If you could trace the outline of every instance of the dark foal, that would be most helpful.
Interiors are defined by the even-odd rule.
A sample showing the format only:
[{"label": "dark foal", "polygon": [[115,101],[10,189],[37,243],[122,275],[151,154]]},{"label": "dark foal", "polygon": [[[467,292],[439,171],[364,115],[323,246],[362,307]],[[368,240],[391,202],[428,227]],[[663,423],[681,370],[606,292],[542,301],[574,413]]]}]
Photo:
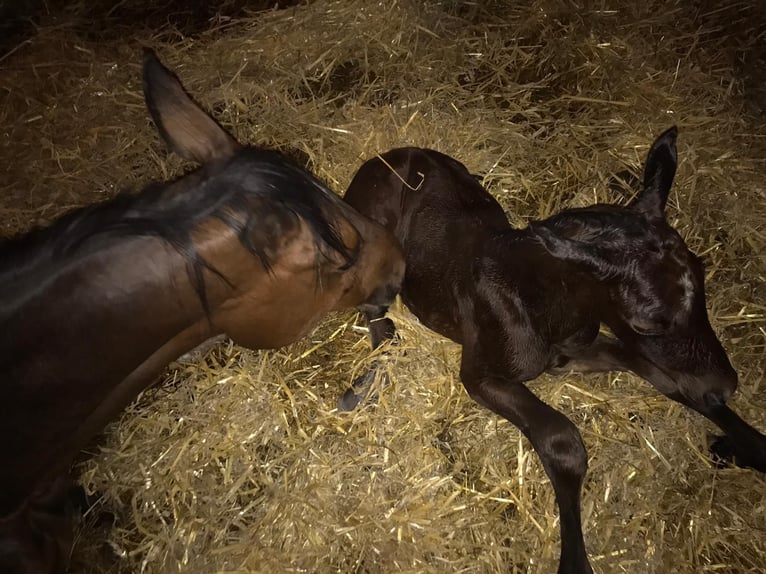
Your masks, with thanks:
[{"label": "dark foal", "polygon": [[64,571],[70,550],[72,522],[67,514],[67,470],[83,445],[157,377],[169,362],[220,333],[249,348],[275,348],[297,341],[331,310],[359,307],[374,316],[393,301],[404,275],[404,257],[393,234],[355,211],[311,175],[278,153],[241,146],[187,95],[179,81],[150,53],[144,54],[144,88],[147,104],[163,138],[184,158],[203,164],[202,168],[169,184],[156,184],[134,196],[125,196],[68,214],[50,226],[0,244],[0,371],[3,375],[0,405],[0,451],[5,459],[0,468],[0,573],[41,574]]},{"label": "dark foal", "polygon": [[[403,244],[407,265],[402,293],[405,304],[426,326],[463,345],[460,377],[471,398],[515,424],[531,442],[552,482],[561,517],[561,573],[591,573],[582,534],[580,514],[580,495],[588,457],[579,432],[566,416],[539,400],[524,383],[547,372],[622,370],[639,374],[667,396],[701,413],[725,431],[716,447],[731,454],[737,463],[766,471],[766,438],[725,405],[737,386],[737,376],[710,325],[706,314],[702,264],[665,220],[664,209],[676,168],[676,128],[671,128],[655,141],[646,161],[643,190],[628,207],[602,204],[567,210],[521,230],[511,228],[500,206],[460,162],[435,151],[410,148],[393,150],[362,165],[344,197],[349,204],[391,230]],[[371,326],[375,345],[394,329],[378,309]],[[341,401],[341,408],[353,408],[365,393],[363,388],[350,389]],[[608,325],[614,336],[600,334],[600,324]],[[358,388],[370,380],[361,377]]]}]

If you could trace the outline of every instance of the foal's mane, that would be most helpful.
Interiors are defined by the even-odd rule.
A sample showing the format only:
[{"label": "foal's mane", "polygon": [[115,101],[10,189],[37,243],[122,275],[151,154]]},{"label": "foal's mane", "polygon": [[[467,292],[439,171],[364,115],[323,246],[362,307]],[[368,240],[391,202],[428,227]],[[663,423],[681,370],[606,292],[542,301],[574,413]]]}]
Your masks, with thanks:
[{"label": "foal's mane", "polygon": [[[226,281],[211,262],[204,261],[193,243],[192,232],[205,219],[216,218],[233,230],[244,247],[261,261],[270,272],[272,262],[267,255],[272,245],[253,242],[253,232],[267,215],[295,215],[306,223],[320,246],[319,252],[326,254],[326,249],[341,255],[344,269],[354,264],[357,255],[345,246],[335,225],[325,214],[326,209],[339,205],[341,200],[314,177],[278,152],[245,147],[224,163],[200,169],[171,182],[152,183],[138,194],[121,194],[105,202],[73,210],[46,227],[37,228],[25,234],[0,241],[0,293],[7,282],[22,278],[28,273],[45,272],[65,260],[94,253],[121,238],[136,237],[158,237],[170,244],[185,259],[191,280],[205,311],[209,311],[203,274],[204,268]],[[275,243],[278,238],[268,238]]]}]

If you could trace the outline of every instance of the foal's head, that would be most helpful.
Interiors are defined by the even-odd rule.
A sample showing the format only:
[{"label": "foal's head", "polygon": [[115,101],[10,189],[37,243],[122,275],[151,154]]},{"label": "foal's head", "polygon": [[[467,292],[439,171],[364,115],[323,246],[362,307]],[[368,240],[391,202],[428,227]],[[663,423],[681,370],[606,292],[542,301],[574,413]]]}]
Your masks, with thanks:
[{"label": "foal's head", "polygon": [[643,191],[626,207],[601,204],[579,209],[568,210],[530,227],[551,254],[594,276],[606,290],[607,296],[599,310],[602,319],[629,348],[661,370],[685,396],[698,398],[712,392],[706,401],[726,401],[736,386],[736,376],[721,345],[710,326],[705,306],[704,271],[701,259],[690,251],[681,237],[666,221],[665,206],[677,166],[676,140],[677,130],[673,127],[659,136],[649,151],[645,167]]}]

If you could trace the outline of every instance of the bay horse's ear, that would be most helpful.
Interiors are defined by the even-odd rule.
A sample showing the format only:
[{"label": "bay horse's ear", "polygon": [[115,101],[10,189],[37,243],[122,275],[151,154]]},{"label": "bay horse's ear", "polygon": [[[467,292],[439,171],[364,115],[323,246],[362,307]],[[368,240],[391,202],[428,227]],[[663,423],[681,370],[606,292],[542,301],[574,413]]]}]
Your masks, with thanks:
[{"label": "bay horse's ear", "polygon": [[226,159],[235,153],[240,147],[234,138],[227,132],[208,114],[198,106],[186,92],[178,78],[161,63],[152,50],[144,49],[143,56],[143,87],[146,104],[155,123],[162,137],[173,151],[185,159],[203,164]]},{"label": "bay horse's ear", "polygon": [[674,126],[664,132],[656,139],[648,153],[644,170],[644,189],[633,201],[630,205],[631,208],[651,218],[664,218],[664,210],[676,171],[677,163],[677,155],[676,142],[678,131]]}]

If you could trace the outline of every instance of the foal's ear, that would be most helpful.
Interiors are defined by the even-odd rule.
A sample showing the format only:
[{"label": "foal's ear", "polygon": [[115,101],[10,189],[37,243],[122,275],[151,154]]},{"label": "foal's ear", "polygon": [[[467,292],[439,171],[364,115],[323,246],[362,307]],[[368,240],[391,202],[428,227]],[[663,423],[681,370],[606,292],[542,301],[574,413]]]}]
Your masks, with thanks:
[{"label": "foal's ear", "polygon": [[537,222],[531,221],[528,225],[530,232],[545,249],[550,254],[558,259],[577,265],[600,278],[606,279],[614,274],[615,268],[609,260],[613,259],[604,247],[596,244],[577,240],[562,236],[544,222]]},{"label": "foal's ear", "polygon": [[236,152],[240,146],[232,136],[227,132],[209,115],[198,106],[186,92],[178,78],[162,64],[151,50],[144,48],[143,59],[143,86],[146,104],[155,123],[162,137],[173,151],[185,159],[203,164],[228,158]]},{"label": "foal's ear", "polygon": [[644,190],[631,202],[630,207],[652,218],[664,217],[664,210],[673,181],[677,165],[677,153],[676,144],[678,129],[674,126],[664,132],[656,139],[648,153],[644,170]]}]

